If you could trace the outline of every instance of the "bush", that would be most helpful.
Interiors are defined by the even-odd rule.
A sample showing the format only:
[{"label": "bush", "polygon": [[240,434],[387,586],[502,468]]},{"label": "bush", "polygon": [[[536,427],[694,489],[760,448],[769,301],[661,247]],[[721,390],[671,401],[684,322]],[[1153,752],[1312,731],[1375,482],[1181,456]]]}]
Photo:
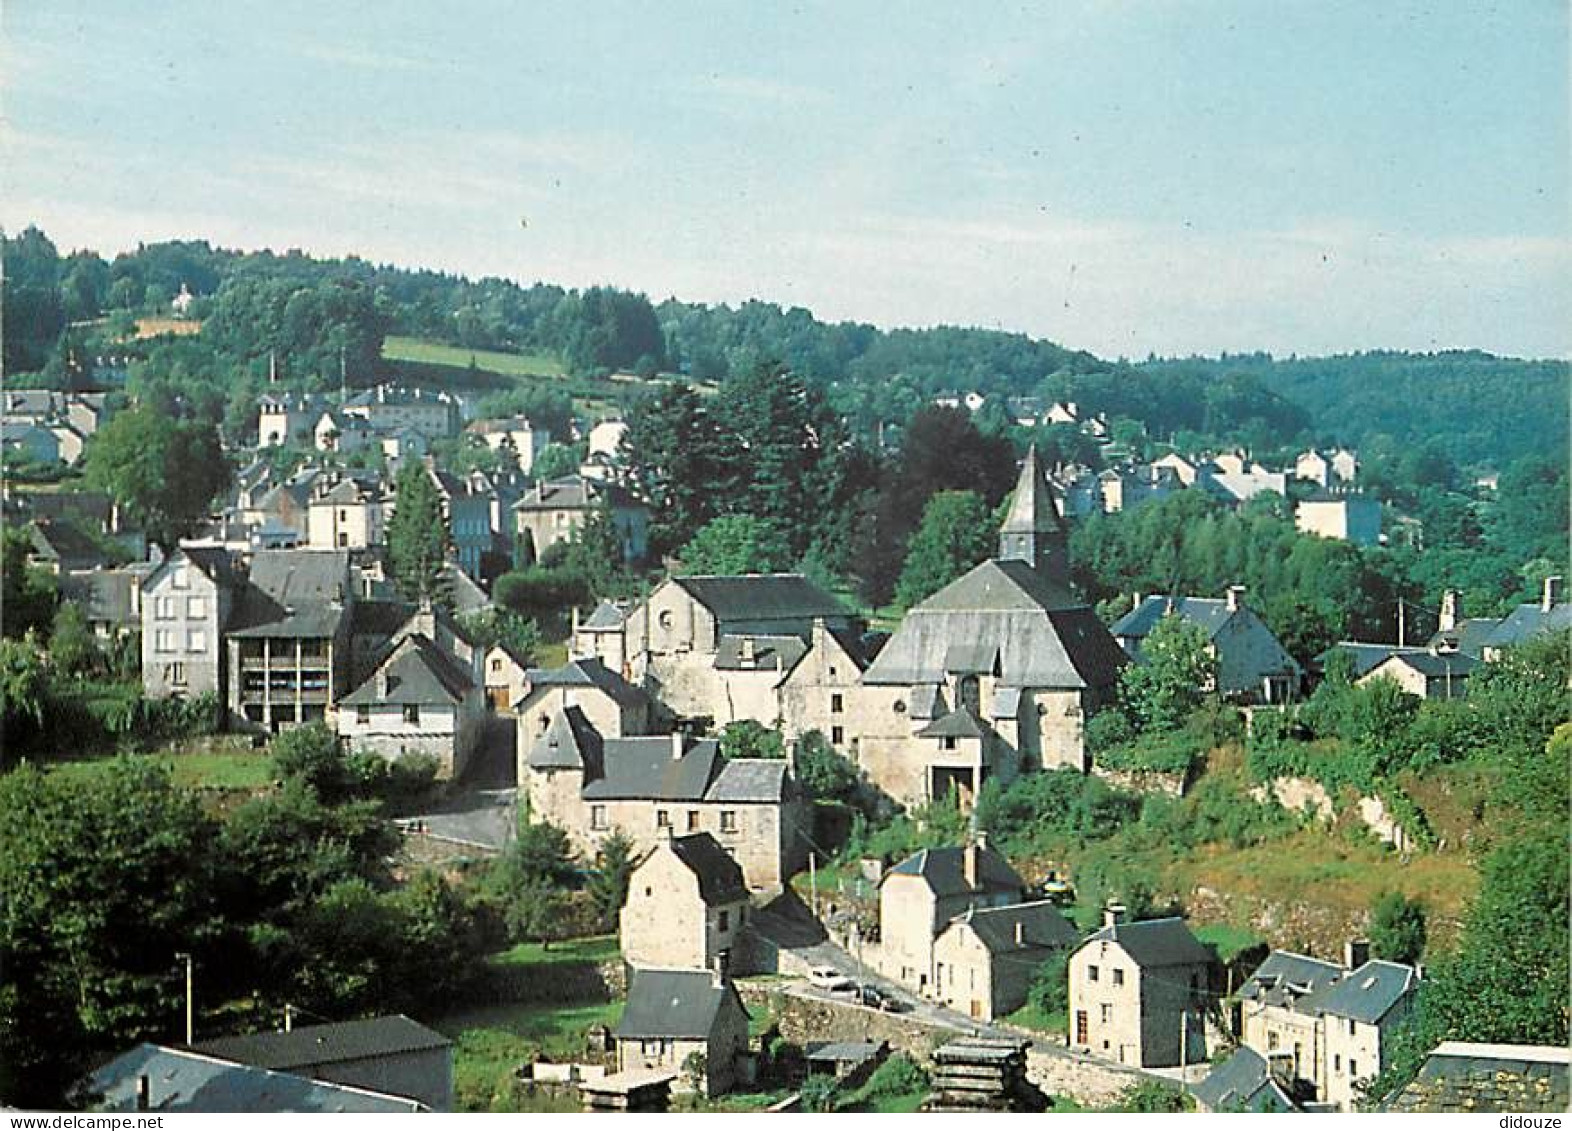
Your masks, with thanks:
[{"label": "bush", "polygon": [[799,782],[815,797],[821,800],[851,802],[856,795],[860,779],[857,769],[853,763],[834,749],[819,731],[809,731],[801,740],[797,748],[796,771]]},{"label": "bush", "polygon": [[1068,980],[1069,950],[1060,950],[1040,965],[1034,974],[1028,990],[1028,1003],[1032,1009],[1045,1017],[1064,1016],[1068,1009]]},{"label": "bush", "polygon": [[1162,773],[1186,776],[1207,750],[1191,735],[1182,731],[1165,733],[1149,732],[1131,741],[1099,750],[1094,756],[1095,763],[1106,770],[1140,773]]},{"label": "bush", "polygon": [[1090,840],[1107,839],[1138,815],[1140,803],[1135,795],[1115,790],[1105,782],[1070,768],[1026,774],[1003,788],[993,781],[985,784],[976,809],[977,824],[1010,851],[1028,851],[1054,837]]},{"label": "bush", "polygon": [[929,1075],[913,1060],[902,1054],[893,1054],[872,1073],[863,1089],[864,1096],[868,1098],[900,1096],[925,1091],[929,1085]]}]

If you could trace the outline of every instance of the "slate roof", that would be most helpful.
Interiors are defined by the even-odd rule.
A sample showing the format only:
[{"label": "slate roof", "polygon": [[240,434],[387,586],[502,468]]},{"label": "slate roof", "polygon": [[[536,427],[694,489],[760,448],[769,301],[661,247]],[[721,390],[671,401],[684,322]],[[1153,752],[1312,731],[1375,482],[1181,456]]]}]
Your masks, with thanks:
[{"label": "slate roof", "polygon": [[672,838],[669,846],[679,859],[698,880],[701,898],[710,907],[748,899],[748,891],[741,867],[708,832]]},{"label": "slate roof", "polygon": [[[797,635],[737,635],[727,634],[720,638],[713,666],[719,670],[752,671],[762,670],[787,672],[793,669],[808,650],[808,644]],[[752,640],[754,650],[752,663],[744,663],[742,657],[744,639]]]},{"label": "slate roof", "polygon": [[788,766],[784,759],[731,759],[723,762],[720,771],[704,794],[704,800],[717,803],[770,803],[782,801],[786,798]]},{"label": "slate roof", "polygon": [[980,739],[991,733],[991,728],[974,714],[969,708],[962,707],[932,722],[917,732],[916,738],[957,738]]},{"label": "slate roof", "polygon": [[1438,630],[1428,643],[1449,650],[1476,657],[1480,656],[1490,637],[1502,624],[1502,618],[1488,618],[1472,617],[1459,620],[1455,628],[1448,630]]},{"label": "slate roof", "polygon": [[679,576],[671,580],[721,621],[761,621],[787,619],[809,620],[818,617],[846,619],[849,614],[836,598],[825,592],[801,574],[750,574],[730,576],[710,575]]},{"label": "slate roof", "polygon": [[1181,917],[1170,917],[1105,926],[1089,937],[1087,943],[1106,941],[1117,943],[1142,969],[1181,965],[1209,965],[1215,962],[1215,955],[1196,939]]},{"label": "slate roof", "polygon": [[1273,1078],[1267,1061],[1251,1048],[1241,1046],[1226,1060],[1212,1068],[1205,1079],[1194,1085],[1191,1090],[1197,1101],[1206,1109],[1213,1112],[1288,1112],[1297,1110],[1290,1098]]},{"label": "slate roof", "polygon": [[599,506],[603,502],[618,508],[642,508],[643,504],[639,502],[628,491],[616,484],[587,479],[579,474],[540,482],[522,496],[514,505],[513,510],[526,512],[588,509]]},{"label": "slate roof", "polygon": [[610,669],[598,658],[587,657],[571,660],[560,667],[549,669],[530,669],[525,673],[529,691],[543,687],[593,687],[608,695],[613,701],[624,707],[637,707],[648,703],[649,695]]},{"label": "slate roof", "polygon": [[703,740],[688,747],[681,758],[672,757],[673,740],[671,736],[602,739],[603,774],[594,781],[587,781],[582,791],[584,800],[698,800],[703,798],[716,770],[720,758],[716,740]]},{"label": "slate roof", "polygon": [[1001,533],[1066,532],[1066,526],[1054,501],[1052,489],[1043,475],[1034,443],[1029,449],[1022,465],[1016,488],[1012,496],[1005,519],[1000,528]]},{"label": "slate roof", "polygon": [[626,1006],[613,1034],[620,1039],[666,1038],[671,1039],[694,1039],[708,1037],[714,1030],[717,1018],[728,999],[746,1013],[735,988],[729,980],[717,985],[714,976],[706,971],[638,969],[632,972]]},{"label": "slate roof", "polygon": [[987,561],[912,609],[862,677],[870,685],[911,685],[944,683],[953,646],[964,644],[977,649],[997,649],[1000,681],[1008,686],[1027,688],[1078,688],[1112,686],[1128,657],[1089,607],[1077,604],[1069,594],[1046,581],[1022,561]]},{"label": "slate roof", "polygon": [[350,597],[349,556],[347,551],[293,550],[259,550],[252,554],[247,586],[237,601],[229,635],[245,638],[258,637],[317,638],[335,635],[344,614],[344,605]]},{"label": "slate roof", "polygon": [[427,1110],[419,1101],[233,1062],[185,1050],[143,1043],[98,1069],[88,1079],[86,1087],[103,1097],[100,1110],[129,1112],[136,1109],[138,1077],[148,1076],[150,1084],[150,1111],[217,1113],[321,1113],[338,1112],[383,1113],[416,1112]]},{"label": "slate roof", "polygon": [[1276,1006],[1292,1005],[1302,998],[1340,978],[1345,972],[1340,965],[1287,951],[1273,950],[1238,990],[1240,999]]},{"label": "slate roof", "polygon": [[1434,653],[1425,649],[1416,651],[1402,651],[1377,664],[1376,669],[1388,662],[1402,664],[1429,678],[1466,678],[1483,661],[1461,653]]},{"label": "slate roof", "polygon": [[1336,643],[1316,656],[1313,661],[1315,668],[1324,672],[1328,661],[1333,654],[1344,653],[1352,658],[1352,678],[1359,679],[1394,654],[1406,654],[1425,650],[1417,647],[1400,647],[1389,644],[1344,641]]},{"label": "slate roof", "polygon": [[912,687],[910,695],[910,714],[912,718],[918,720],[935,718],[940,712],[948,711],[944,697],[942,688],[936,684],[924,684]]},{"label": "slate roof", "polygon": [[590,617],[580,623],[580,628],[595,631],[615,630],[621,627],[626,616],[626,611],[610,600],[602,600]]},{"label": "slate roof", "polygon": [[133,611],[135,590],[152,567],[144,563],[140,567],[72,572],[62,576],[59,583],[62,596],[79,605],[89,623],[104,623],[116,625],[135,625],[139,620]]},{"label": "slate roof", "polygon": [[[1073,949],[1079,941],[1079,933],[1052,902],[1044,900],[999,907],[969,910],[951,921],[951,926],[962,924],[969,925],[990,953],[997,954],[1024,949]],[[1018,924],[1021,929],[1022,942],[1018,943],[1016,933]]]},{"label": "slate roof", "polygon": [[1384,1106],[1385,1110],[1400,1112],[1539,1113],[1563,1113],[1572,1105],[1568,1070],[1572,1055],[1564,1046],[1495,1045],[1448,1041],[1433,1050],[1415,1078]]},{"label": "slate roof", "polygon": [[1370,960],[1341,979],[1302,999],[1299,1007],[1303,1012],[1332,1015],[1375,1025],[1417,985],[1418,977],[1413,967],[1379,960]]},{"label": "slate roof", "polygon": [[1209,639],[1215,637],[1233,616],[1236,610],[1228,610],[1226,600],[1189,597],[1169,598],[1161,595],[1150,595],[1115,624],[1111,630],[1114,636],[1144,639],[1170,611],[1205,631]]},{"label": "slate roof", "polygon": [[[351,706],[385,704],[404,705],[457,704],[474,686],[468,672],[442,649],[422,634],[412,633],[403,638],[390,656],[381,662],[369,678],[343,698],[342,703]],[[385,675],[386,689],[381,685]]]},{"label": "slate roof", "polygon": [[932,891],[940,897],[986,891],[1001,892],[1019,892],[1025,888],[1024,882],[998,851],[979,845],[977,885],[968,884],[965,872],[964,855],[966,848],[951,846],[921,850],[890,869],[888,875],[916,875],[924,878]]},{"label": "slate roof", "polygon": [[196,1044],[194,1051],[258,1067],[284,1071],[432,1049],[451,1047],[452,1040],[404,1015],[390,1015],[361,1020],[297,1027],[288,1032],[270,1032],[214,1039]]},{"label": "slate roof", "polygon": [[579,769],[584,771],[586,779],[599,777],[603,772],[603,745],[601,737],[579,707],[574,706],[554,712],[545,731],[536,738],[527,757],[527,764],[534,769]]},{"label": "slate roof", "polygon": [[1519,604],[1483,641],[1485,647],[1501,649],[1517,645],[1543,633],[1563,630],[1572,626],[1572,603],[1563,602],[1554,605],[1547,612],[1540,603]]},{"label": "slate roof", "polygon": [[44,559],[57,562],[88,563],[108,561],[108,555],[90,536],[71,521],[40,518],[29,524],[28,532],[35,554]]}]

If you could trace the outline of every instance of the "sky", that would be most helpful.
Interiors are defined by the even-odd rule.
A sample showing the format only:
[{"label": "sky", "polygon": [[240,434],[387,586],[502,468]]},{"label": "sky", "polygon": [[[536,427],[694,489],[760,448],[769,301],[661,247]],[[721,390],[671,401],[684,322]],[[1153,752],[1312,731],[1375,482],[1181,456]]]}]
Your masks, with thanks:
[{"label": "sky", "polygon": [[1569,190],[1569,10],[1566,0],[1407,3],[1396,0],[1057,0],[1039,3],[546,2],[7,0],[0,7],[0,227],[11,233],[36,222],[62,247],[115,252],[145,241],[193,237],[244,249],[269,247],[575,286],[605,283],[700,303],[764,300],[882,326],[972,325],[1017,330],[1113,358],[1263,350],[1308,355],[1380,348],[1477,348],[1515,356],[1572,356],[1572,194]]}]

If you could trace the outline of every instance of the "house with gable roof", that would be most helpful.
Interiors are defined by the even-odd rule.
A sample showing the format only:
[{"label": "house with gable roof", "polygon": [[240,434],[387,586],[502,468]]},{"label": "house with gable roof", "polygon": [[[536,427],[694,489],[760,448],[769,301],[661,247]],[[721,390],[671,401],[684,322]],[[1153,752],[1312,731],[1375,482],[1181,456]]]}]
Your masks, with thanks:
[{"label": "house with gable roof", "polygon": [[1292,1095],[1289,1085],[1280,1075],[1279,1058],[1266,1058],[1247,1046],[1240,1046],[1229,1058],[1212,1068],[1206,1077],[1189,1089],[1200,1111],[1212,1113],[1281,1113],[1301,1110]]},{"label": "house with gable roof", "polygon": [[1051,901],[1039,900],[1000,907],[968,909],[949,921],[933,942],[933,991],[938,1000],[975,1020],[987,1022],[1011,1013],[1025,1004],[1032,980],[1055,952],[1072,950],[1079,942],[1079,933]]},{"label": "house with gable roof", "polygon": [[1572,1052],[1567,1047],[1444,1041],[1431,1051],[1414,1079],[1382,1104],[1381,1110],[1404,1113],[1466,1113],[1470,1115],[1501,1112],[1565,1113],[1572,1104],[1572,1090],[1569,1086],[1569,1069],[1572,1065]]},{"label": "house with gable roof", "polygon": [[556,709],[544,731],[518,727],[518,781],[531,814],[565,829],[576,850],[593,857],[604,840],[620,829],[641,852],[652,847],[670,830],[683,835],[707,831],[741,865],[750,887],[763,888],[783,883],[803,864],[808,813],[786,761],[778,759],[723,759],[715,739],[694,740],[683,734],[621,738],[602,736],[578,705]]},{"label": "house with gable roof", "polygon": [[1342,965],[1287,951],[1273,950],[1236,992],[1239,1013],[1238,1036],[1241,1044],[1278,1064],[1278,1074],[1296,1087],[1302,1083],[1312,1096],[1323,1084],[1321,1073],[1323,1039],[1319,1015],[1301,1007],[1302,1001],[1347,973]]},{"label": "house with gable roof", "polygon": [[1165,616],[1177,616],[1204,631],[1217,666],[1217,690],[1225,696],[1253,702],[1281,703],[1298,695],[1303,672],[1301,668],[1257,614],[1243,600],[1243,587],[1231,586],[1223,599],[1152,595],[1137,599],[1133,609],[1112,626],[1111,633],[1128,654],[1139,663],[1144,640]]},{"label": "house with gable roof", "polygon": [[1180,917],[1127,922],[1122,907],[1112,906],[1105,910],[1103,927],[1089,937],[1071,957],[1069,965],[1069,1039],[1073,1049],[1144,1068],[1197,1063],[1206,1059],[1206,1019],[1216,956],[1197,940]]},{"label": "house with gable roof", "polygon": [[468,667],[421,632],[411,632],[398,637],[375,668],[370,677],[341,699],[336,720],[338,734],[354,749],[370,749],[392,762],[418,753],[437,759],[440,777],[451,778],[460,775],[481,739],[487,713],[482,688]]},{"label": "house with gable roof", "polygon": [[733,983],[716,971],[645,969],[633,971],[623,1012],[614,1030],[618,1072],[665,1068],[678,1074],[677,1087],[688,1087],[685,1070],[695,1053],[703,1057],[704,1069],[700,1090],[710,1097],[730,1090],[740,1074],[739,1060],[748,1050],[750,1016]]},{"label": "house with gable roof", "polygon": [[1069,766],[1084,770],[1088,764],[1083,735],[1085,720],[1112,700],[1126,656],[1090,607],[1069,593],[1068,533],[1033,449],[1027,456],[999,538],[999,553],[911,609],[861,677],[850,732],[857,762],[872,783],[901,804],[914,805],[955,792],[968,804],[991,777],[1006,782],[1026,770]]},{"label": "house with gable roof", "polygon": [[518,717],[521,733],[544,734],[556,712],[571,706],[579,707],[591,724],[603,737],[620,738],[655,733],[659,707],[648,694],[595,658],[579,658],[553,669],[529,669],[525,672],[520,692],[510,707]]},{"label": "house with gable roof", "polygon": [[627,897],[619,915],[622,960],[636,968],[696,969],[728,972],[748,914],[749,892],[742,869],[709,832],[678,836],[669,831],[637,864],[629,877]]},{"label": "house with gable roof", "polygon": [[144,693],[148,698],[193,697],[208,693],[225,695],[229,670],[228,657],[220,636],[231,620],[237,599],[243,594],[248,582],[230,553],[220,549],[189,547],[174,551],[141,580],[141,668]]},{"label": "house with gable roof", "polygon": [[1301,1000],[1299,1008],[1320,1017],[1322,1041],[1318,1098],[1345,1111],[1354,1109],[1360,1085],[1382,1072],[1391,1061],[1394,1036],[1411,1014],[1420,977],[1415,967],[1379,960],[1368,960]]}]

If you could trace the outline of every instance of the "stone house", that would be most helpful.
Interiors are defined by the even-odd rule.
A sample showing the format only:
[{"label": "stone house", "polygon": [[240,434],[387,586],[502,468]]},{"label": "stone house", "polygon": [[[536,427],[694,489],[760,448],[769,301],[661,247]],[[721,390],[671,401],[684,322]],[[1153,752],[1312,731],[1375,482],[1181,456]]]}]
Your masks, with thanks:
[{"label": "stone house", "polygon": [[1193,1064],[1206,1060],[1205,1033],[1208,999],[1217,958],[1194,937],[1182,919],[1175,917],[1135,922],[1124,921],[1122,908],[1110,907],[1105,913],[1104,927],[1090,936],[1071,957],[1069,965],[1069,1044],[1074,1049],[1143,1068]]},{"label": "stone house", "polygon": [[386,518],[391,510],[391,499],[376,476],[346,475],[313,495],[306,507],[307,540],[311,548],[329,550],[361,550],[385,545]]},{"label": "stone house", "polygon": [[478,471],[463,477],[439,470],[435,465],[433,457],[427,456],[424,461],[427,473],[439,497],[451,534],[454,554],[461,571],[472,578],[482,577],[483,558],[493,552],[493,511],[496,492],[488,478]]},{"label": "stone house", "polygon": [[362,417],[336,413],[329,410],[323,412],[312,429],[313,446],[318,450],[348,455],[364,449],[376,443],[376,437],[368,422]]},{"label": "stone house", "polygon": [[624,961],[636,968],[695,969],[729,972],[732,955],[747,919],[749,894],[742,869],[709,832],[676,837],[668,832],[636,866],[629,877],[627,897],[620,914],[621,951]]},{"label": "stone house", "polygon": [[525,673],[522,686],[512,708],[518,718],[519,734],[528,738],[545,733],[555,713],[570,707],[578,707],[592,726],[605,738],[624,738],[655,733],[658,709],[648,693],[630,683],[596,658],[580,658],[553,669],[530,669]]},{"label": "stone house", "polygon": [[1210,651],[1217,664],[1217,689],[1226,697],[1252,702],[1281,703],[1298,695],[1304,671],[1257,614],[1242,601],[1243,587],[1230,586],[1224,599],[1186,597],[1138,596],[1133,609],[1112,626],[1112,634],[1126,652],[1139,663],[1144,640],[1165,616],[1177,616],[1201,629],[1208,638]]},{"label": "stone house", "polygon": [[694,1053],[702,1056],[705,1068],[700,1090],[708,1097],[726,1093],[739,1080],[749,1041],[749,1014],[732,982],[716,971],[637,969],[632,973],[624,1012],[613,1031],[619,1073],[645,1069],[664,1069],[678,1072],[678,1087],[688,1087],[686,1067]]},{"label": "stone house", "polygon": [[1273,950],[1236,993],[1239,1011],[1238,1034],[1240,1044],[1274,1063],[1283,1078],[1314,1095],[1325,1086],[1321,1076],[1323,1040],[1319,1015],[1300,1006],[1304,1000],[1344,975],[1344,966],[1290,952]]},{"label": "stone house", "polygon": [[30,521],[25,529],[30,545],[27,560],[28,564],[48,571],[58,577],[63,574],[106,567],[120,561],[120,548],[106,538],[96,538],[89,533],[89,528],[72,518],[40,518]]},{"label": "stone house", "polygon": [[148,698],[193,697],[208,693],[223,695],[227,685],[228,659],[220,636],[230,621],[236,599],[247,584],[228,551],[187,547],[170,555],[141,581],[141,665],[144,693]]},{"label": "stone house", "polygon": [[1288,1084],[1279,1074],[1280,1060],[1266,1058],[1247,1046],[1241,1046],[1226,1060],[1212,1068],[1205,1078],[1190,1089],[1200,1111],[1210,1113],[1278,1113],[1300,1111]]},{"label": "stone house", "polygon": [[970,909],[951,920],[933,942],[934,994],[942,1003],[979,1021],[990,1022],[1024,1006],[1032,980],[1055,952],[1071,950],[1079,943],[1079,934],[1051,901],[1037,901],[1001,907]]},{"label": "stone house", "polygon": [[762,888],[784,883],[803,863],[808,813],[785,760],[720,758],[716,740],[695,741],[682,734],[618,738],[601,736],[578,705],[557,710],[543,734],[519,727],[519,788],[534,816],[565,828],[576,850],[592,858],[615,829],[624,833],[641,853],[659,843],[668,828],[682,835],[708,831],[740,865],[751,887]]},{"label": "stone house", "polygon": [[924,993],[935,991],[935,940],[953,919],[969,911],[1021,904],[1026,885],[1000,853],[988,847],[983,835],[965,846],[924,849],[886,871],[879,887],[880,940],[875,960],[882,974]]},{"label": "stone house", "polygon": [[459,411],[457,399],[445,392],[390,384],[383,384],[355,393],[342,404],[339,414],[363,418],[371,430],[382,435],[394,434],[406,430],[415,432],[430,440],[453,436],[457,430]]},{"label": "stone house", "polygon": [[624,622],[629,612],[629,605],[603,599],[587,618],[580,619],[578,609],[574,608],[570,654],[579,657],[592,657],[600,660],[609,668],[631,678],[632,668],[627,647],[627,636]]},{"label": "stone house", "polygon": [[1466,697],[1469,677],[1482,661],[1459,652],[1424,649],[1395,651],[1372,667],[1355,681],[1361,686],[1378,679],[1388,679],[1398,684],[1405,692],[1423,699],[1455,699]]},{"label": "stone house", "polygon": [[1540,602],[1520,604],[1496,625],[1482,641],[1480,650],[1481,658],[1489,662],[1497,661],[1506,650],[1548,632],[1563,631],[1572,626],[1572,604],[1562,598],[1562,577],[1552,576],[1544,579]]},{"label": "stone house", "polygon": [[[855,716],[847,725],[856,760],[871,783],[902,805],[915,805],[956,792],[969,804],[990,777],[1007,781],[1023,771],[1064,766],[1087,769],[1084,721],[1111,700],[1127,657],[1091,609],[1068,592],[1068,535],[1033,450],[1029,452],[1000,535],[999,554],[912,608],[864,673],[855,700]],[[980,730],[980,737],[948,731]],[[944,722],[956,710],[968,715]]]},{"label": "stone house", "polygon": [[138,563],[129,567],[116,569],[96,569],[65,574],[59,579],[61,597],[78,605],[100,643],[108,644],[140,631],[142,615],[142,583],[155,567],[157,563]]},{"label": "stone house", "polygon": [[440,777],[453,778],[462,773],[481,738],[486,718],[485,700],[480,686],[462,663],[421,633],[413,632],[399,637],[368,679],[342,698],[336,716],[336,729],[341,738],[354,749],[371,750],[392,762],[411,755],[426,755],[437,759]]},{"label": "stone house", "polygon": [[1320,1017],[1322,1036],[1319,1099],[1344,1111],[1352,1111],[1358,1098],[1358,1086],[1382,1072],[1390,1062],[1395,1033],[1409,1017],[1420,977],[1414,967],[1378,960],[1366,961],[1337,981],[1320,988],[1300,1001],[1300,1008]]},{"label": "stone house", "polygon": [[514,704],[523,697],[527,684],[528,666],[507,644],[499,643],[485,651],[483,659],[483,683],[488,703],[492,711],[500,714],[512,711]]},{"label": "stone house", "polygon": [[250,1066],[414,1099],[433,1111],[452,1111],[454,1043],[447,1037],[402,1015],[388,1015],[361,1020],[295,1027],[290,1030],[221,1038],[197,1043],[192,1051]]},{"label": "stone house", "polygon": [[327,407],[325,398],[315,394],[286,392],[282,393],[265,393],[258,398],[258,447],[278,446],[306,440],[320,419]]},{"label": "stone house", "polygon": [[1377,499],[1355,494],[1332,495],[1316,494],[1301,500],[1296,504],[1294,513],[1295,527],[1302,532],[1321,537],[1346,541],[1365,547],[1379,545],[1382,535],[1381,505]]},{"label": "stone house", "polygon": [[[791,733],[800,733],[793,720],[782,718],[783,696],[800,700],[821,674],[843,693],[856,683],[854,673],[830,654],[854,648],[860,625],[838,600],[799,574],[671,577],[654,589],[646,600],[622,616],[620,626],[600,634],[596,654],[621,653],[634,679],[641,679],[676,715],[722,722],[751,718],[770,726],[782,723]],[[815,639],[825,647],[818,659],[797,670]],[[815,637],[817,623],[822,622],[824,635]],[[794,686],[789,696],[784,687],[790,679]]]},{"label": "stone house", "polygon": [[649,509],[619,485],[574,475],[538,483],[514,504],[517,538],[521,554],[528,552],[537,559],[554,545],[569,542],[593,515],[605,509],[622,545],[624,560],[641,561],[648,555]]}]

